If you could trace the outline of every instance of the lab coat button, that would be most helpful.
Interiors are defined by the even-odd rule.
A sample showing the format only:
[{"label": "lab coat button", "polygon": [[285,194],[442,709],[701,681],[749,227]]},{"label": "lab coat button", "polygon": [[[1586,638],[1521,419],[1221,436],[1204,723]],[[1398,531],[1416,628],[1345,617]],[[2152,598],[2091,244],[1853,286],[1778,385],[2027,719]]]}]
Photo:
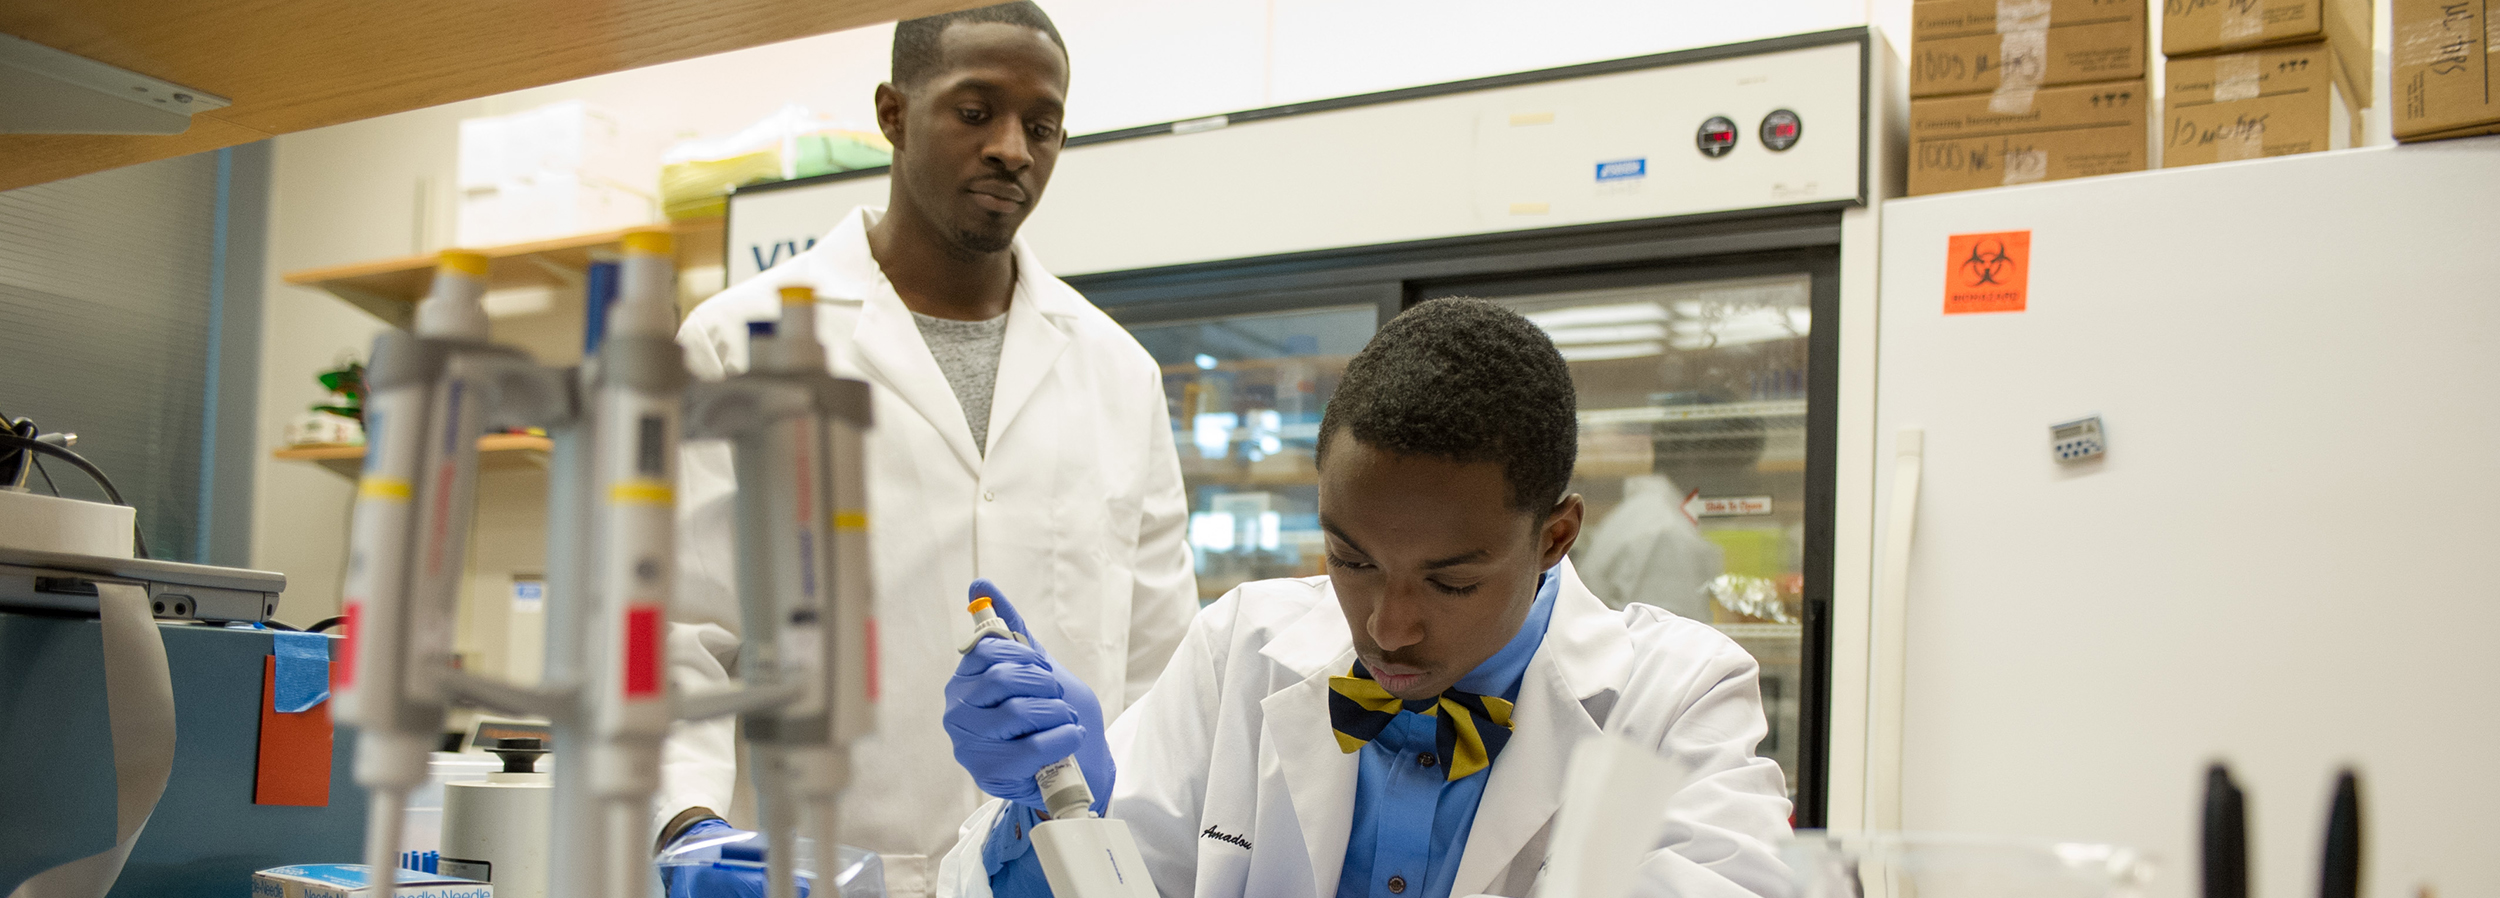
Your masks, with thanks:
[{"label": "lab coat button", "polygon": [[1426,752],[1419,755],[1418,762],[1421,767],[1428,768],[1436,766],[1438,762],[1437,757],[1432,753]]},{"label": "lab coat button", "polygon": [[983,495],[984,501],[995,501],[995,491],[984,491]]},{"label": "lab coat button", "polygon": [[1402,894],[1406,889],[1407,884],[1402,876],[1392,876],[1387,882],[1387,887],[1392,894]]}]

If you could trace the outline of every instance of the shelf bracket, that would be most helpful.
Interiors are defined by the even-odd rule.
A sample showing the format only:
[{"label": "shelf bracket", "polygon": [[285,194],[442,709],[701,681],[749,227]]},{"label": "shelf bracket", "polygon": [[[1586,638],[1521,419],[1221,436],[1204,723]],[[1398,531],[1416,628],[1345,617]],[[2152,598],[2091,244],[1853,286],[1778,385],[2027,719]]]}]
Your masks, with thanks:
[{"label": "shelf bracket", "polygon": [[323,283],[319,288],[371,314],[394,327],[408,329],[413,326],[415,302],[381,293],[336,283]]},{"label": "shelf bracket", "polygon": [[542,256],[536,255],[522,257],[570,291],[578,293],[586,288],[586,276],[582,271],[556,263]]}]

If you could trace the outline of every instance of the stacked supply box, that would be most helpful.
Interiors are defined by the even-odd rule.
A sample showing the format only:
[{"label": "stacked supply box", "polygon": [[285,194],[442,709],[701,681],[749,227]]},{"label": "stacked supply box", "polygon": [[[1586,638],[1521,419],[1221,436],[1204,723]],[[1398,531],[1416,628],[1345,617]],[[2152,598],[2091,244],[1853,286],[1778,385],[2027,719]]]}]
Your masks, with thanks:
[{"label": "stacked supply box", "polygon": [[582,101],[567,101],[507,116],[464,120],[460,127],[458,244],[475,247],[495,246],[626,228],[649,223],[655,218],[656,154],[616,116]]},{"label": "stacked supply box", "polygon": [[2500,97],[2493,93],[2494,63],[2500,59],[2500,15],[2494,15],[2486,0],[2392,0],[2392,115],[2396,138],[2408,142],[2500,133]]},{"label": "stacked supply box", "polygon": [[2145,0],[1918,0],[1912,11],[1910,195],[1916,195],[2139,170],[2148,167],[2148,8]]},{"label": "stacked supply box", "polygon": [[2207,56],[2273,46],[2327,42],[2337,62],[2333,75],[2353,109],[2366,108],[2372,103],[2372,0],[2165,0],[2162,52],[2171,59]]},{"label": "stacked supply box", "polygon": [[2142,80],[2043,88],[2016,96],[1987,94],[1913,100],[1911,114],[1910,196],[2143,170],[2147,167],[2149,87]]},{"label": "stacked supply box", "polygon": [[1995,91],[2003,87],[2022,88],[2139,79],[2147,73],[2147,0],[1918,0],[1912,11],[1911,96],[1916,97],[1946,96]]},{"label": "stacked supply box", "polygon": [[2356,123],[2336,73],[2337,55],[2325,41],[2270,49],[2167,61],[2162,135],[2162,166],[2173,167],[2338,149],[2353,145]]}]

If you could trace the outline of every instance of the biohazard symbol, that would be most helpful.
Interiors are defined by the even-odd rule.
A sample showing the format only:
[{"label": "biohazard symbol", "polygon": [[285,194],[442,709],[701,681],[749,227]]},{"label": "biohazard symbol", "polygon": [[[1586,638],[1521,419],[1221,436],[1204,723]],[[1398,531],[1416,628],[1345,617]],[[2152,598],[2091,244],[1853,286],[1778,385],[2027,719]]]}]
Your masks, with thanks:
[{"label": "biohazard symbol", "polygon": [[2031,234],[2028,230],[1952,235],[1948,242],[1944,312],[1950,314],[1985,312],[2021,312],[2027,308],[2027,271],[2031,250]]},{"label": "biohazard symbol", "polygon": [[2001,285],[2015,263],[2003,240],[1981,240],[1973,243],[1968,256],[1961,261],[1960,268],[1973,277],[1970,286]]}]

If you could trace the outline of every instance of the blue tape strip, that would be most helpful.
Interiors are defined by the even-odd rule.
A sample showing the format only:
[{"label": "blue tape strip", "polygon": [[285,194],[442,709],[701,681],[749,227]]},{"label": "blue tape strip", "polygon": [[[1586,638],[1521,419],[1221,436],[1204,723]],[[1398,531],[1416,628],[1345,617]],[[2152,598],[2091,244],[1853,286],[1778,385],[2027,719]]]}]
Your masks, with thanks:
[{"label": "blue tape strip", "polygon": [[329,637],[319,633],[272,631],[275,659],[272,698],[274,710],[281,713],[298,713],[307,711],[329,697]]}]

